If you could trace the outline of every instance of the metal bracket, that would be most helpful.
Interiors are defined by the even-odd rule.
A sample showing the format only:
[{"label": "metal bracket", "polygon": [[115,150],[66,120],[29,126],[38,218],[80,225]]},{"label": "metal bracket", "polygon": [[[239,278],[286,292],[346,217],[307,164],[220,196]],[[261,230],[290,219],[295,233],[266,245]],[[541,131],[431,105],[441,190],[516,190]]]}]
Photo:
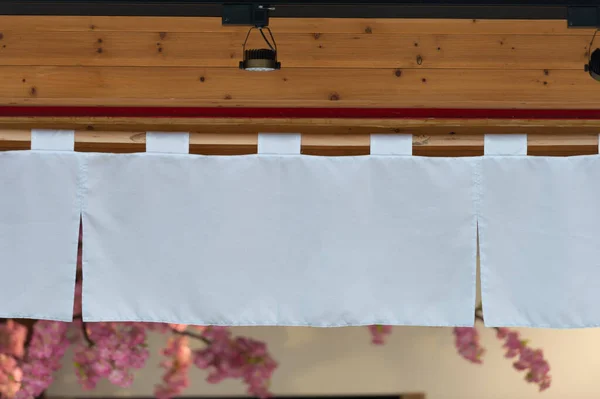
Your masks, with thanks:
[{"label": "metal bracket", "polygon": [[269,23],[269,11],[275,10],[274,8],[261,4],[223,4],[222,9],[222,25],[249,26],[257,27],[258,28],[267,27]]},{"label": "metal bracket", "polygon": [[583,6],[581,7],[568,7],[567,16],[568,28],[600,28],[600,6]]}]

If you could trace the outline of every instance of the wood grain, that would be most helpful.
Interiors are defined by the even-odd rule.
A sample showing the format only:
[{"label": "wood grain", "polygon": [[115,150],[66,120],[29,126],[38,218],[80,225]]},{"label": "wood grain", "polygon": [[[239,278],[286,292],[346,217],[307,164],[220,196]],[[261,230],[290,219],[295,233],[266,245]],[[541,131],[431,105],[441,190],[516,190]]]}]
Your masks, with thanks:
[{"label": "wood grain", "polygon": [[250,73],[231,68],[150,67],[0,67],[0,105],[104,105],[125,106],[142,105],[167,106],[354,107],[504,108],[535,108],[596,109],[600,103],[600,87],[584,71],[502,70],[498,71],[478,70],[459,70],[337,69],[288,69],[272,73]]},{"label": "wood grain", "polygon": [[[565,20],[487,20],[455,19],[355,19],[297,18],[271,18],[270,27],[277,33],[333,33],[406,34],[443,34],[447,33],[464,34],[507,34],[530,35],[593,35],[593,29],[568,29]],[[178,17],[116,17],[66,16],[0,16],[0,29],[5,33],[9,31],[32,32],[193,32],[236,32],[247,31],[245,27],[222,26],[220,18]]]},{"label": "wood grain", "polygon": [[[408,68],[519,69],[569,69],[581,71],[587,59],[590,37],[586,35],[563,35],[559,36],[529,35],[392,34],[360,34],[316,33],[294,34],[276,34],[280,58],[285,68]],[[0,65],[51,66],[139,66],[236,67],[242,56],[242,44],[247,32],[190,33],[148,32],[14,32],[4,32],[0,44]],[[265,45],[256,31],[247,45],[258,47]],[[551,45],[552,57],[547,53]]]},{"label": "wood grain", "polygon": [[[445,135],[439,134],[413,134],[413,151],[415,155],[432,156],[475,156],[483,154],[483,134],[454,133]],[[550,134],[529,134],[528,139],[528,154],[533,155],[585,155],[598,153],[598,134],[588,133]],[[145,133],[141,131],[94,131],[84,130],[75,132],[76,151],[113,152],[143,152],[145,148]],[[369,154],[370,140],[369,134],[302,134],[302,154],[333,156],[364,155]],[[219,155],[252,154],[257,152],[257,134],[230,134],[190,133],[190,152],[194,154]],[[28,130],[13,129],[15,130],[0,129],[0,150],[29,149],[30,134]]]},{"label": "wood grain", "polygon": [[[223,27],[217,18],[0,16],[0,105],[183,106],[268,107],[341,107],[474,108],[597,109],[600,103],[600,86],[582,71],[593,30],[568,29],[564,21],[373,19],[272,19],[271,26],[279,42],[283,70],[268,74],[252,74],[237,69],[245,27]],[[338,127],[334,130],[356,133],[352,126]],[[21,128],[38,122],[22,120]],[[166,121],[153,121],[158,126],[165,126]]]},{"label": "wood grain", "polygon": [[0,132],[5,132],[5,137],[12,132],[26,132],[30,129],[69,129],[86,131],[98,141],[114,142],[114,137],[123,137],[120,132],[137,132],[154,131],[177,132],[184,131],[228,137],[240,137],[261,132],[299,132],[316,136],[323,135],[351,136],[378,133],[402,133],[418,135],[445,136],[450,140],[456,135],[499,134],[523,133],[548,137],[561,136],[565,140],[577,134],[596,135],[600,132],[600,120],[580,120],[472,119],[350,119],[339,118],[333,119],[311,118],[169,118],[91,117],[0,117]]}]

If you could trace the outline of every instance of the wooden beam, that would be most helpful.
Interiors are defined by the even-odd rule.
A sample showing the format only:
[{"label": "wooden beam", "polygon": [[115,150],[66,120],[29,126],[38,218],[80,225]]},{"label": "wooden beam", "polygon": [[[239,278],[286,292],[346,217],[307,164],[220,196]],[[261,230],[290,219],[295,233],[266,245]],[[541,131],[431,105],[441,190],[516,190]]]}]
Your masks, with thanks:
[{"label": "wooden beam", "polygon": [[350,107],[501,108],[539,108],[596,109],[600,101],[600,87],[584,71],[566,70],[508,70],[424,69],[420,70],[380,69],[286,69],[271,73],[251,73],[232,68],[154,67],[35,67],[8,66],[0,68],[0,105],[99,105],[133,106],[137,105],[176,106]]},{"label": "wooden beam", "polygon": [[[593,35],[594,29],[569,29],[565,20],[492,20],[452,19],[356,19],[296,18],[271,18],[270,27],[277,33],[344,33],[357,34],[361,33],[380,34],[445,34],[449,33],[462,34],[475,34],[562,35]],[[0,16],[0,24],[2,32],[160,32],[238,32],[246,29],[242,27],[222,26],[221,18],[173,17],[134,17],[102,16]]]},{"label": "wooden beam", "polygon": [[0,105],[180,106],[269,107],[363,107],[556,109],[599,108],[600,89],[583,70],[592,30],[567,29],[565,21],[364,19],[273,19],[271,25],[278,39],[283,70],[269,74],[246,73],[236,68],[246,27],[222,27],[219,18],[86,17],[0,16]]},{"label": "wooden beam", "polygon": [[[413,150],[415,155],[432,156],[474,156],[483,154],[483,134],[465,133],[447,134],[413,134]],[[585,155],[598,153],[598,133],[538,134],[533,133],[528,135],[528,152],[532,155]],[[140,152],[145,150],[145,131],[101,131],[79,130],[75,133],[76,151],[108,152]],[[365,155],[369,153],[369,134],[302,133],[302,154],[335,156],[352,155]],[[219,155],[252,154],[257,151],[257,133],[199,133],[195,132],[190,134],[190,152],[194,154]],[[0,133],[0,150],[28,149],[30,144],[30,130],[12,130],[2,129]]]},{"label": "wooden beam", "polygon": [[[588,56],[590,35],[531,35],[499,34],[477,35],[451,34],[404,34],[276,33],[280,58],[285,68],[406,68],[429,69],[452,68],[475,69],[535,69],[540,70],[569,69],[581,72]],[[242,44],[246,35],[246,30],[235,32],[95,32],[4,32],[0,45],[0,66],[71,66],[182,67],[235,67],[242,58]],[[263,46],[262,38],[256,33],[250,39],[248,46]]]},{"label": "wooden beam", "polygon": [[537,134],[549,136],[561,135],[566,137],[577,133],[594,135],[600,133],[600,119],[455,119],[433,118],[410,119],[324,118],[283,118],[269,117],[265,118],[205,117],[200,118],[140,117],[0,117],[0,129],[11,131],[38,129],[62,129],[85,130],[91,132],[105,132],[185,131],[209,134],[253,134],[261,132],[300,132],[306,134],[333,134],[338,135],[384,133],[408,133],[418,135],[425,134],[451,137],[456,134],[467,135],[489,133],[518,133]]}]

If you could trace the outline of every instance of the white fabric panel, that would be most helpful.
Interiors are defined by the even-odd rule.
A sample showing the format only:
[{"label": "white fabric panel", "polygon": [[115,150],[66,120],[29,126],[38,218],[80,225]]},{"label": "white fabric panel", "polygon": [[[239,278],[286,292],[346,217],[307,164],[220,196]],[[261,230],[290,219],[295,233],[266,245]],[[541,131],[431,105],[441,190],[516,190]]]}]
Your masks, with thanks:
[{"label": "white fabric panel", "polygon": [[189,153],[189,133],[185,132],[146,132],[146,152],[171,153]]},{"label": "white fabric panel", "polygon": [[486,134],[484,137],[484,155],[505,155],[507,156],[512,155],[518,156],[527,154],[527,134]]},{"label": "white fabric panel", "polygon": [[259,133],[258,138],[258,154],[285,154],[289,155],[300,154],[301,150],[301,135],[297,133]]},{"label": "white fabric panel", "polygon": [[33,129],[31,132],[31,149],[34,150],[63,151],[74,151],[74,136],[75,132],[72,130],[53,130]]},{"label": "white fabric panel", "polygon": [[412,155],[413,138],[412,134],[370,134],[370,153],[373,155]]},{"label": "white fabric panel", "polygon": [[476,253],[475,179],[479,158],[357,157],[327,157],[250,155],[229,157],[149,154],[90,154],[88,196],[84,214],[84,319],[88,321],[146,321],[209,325],[268,325],[333,326],[380,324],[440,326],[473,326]]},{"label": "white fabric panel", "polygon": [[597,286],[600,281],[600,209],[598,202],[600,195],[600,156],[566,157],[512,157],[492,156],[483,159],[481,212],[479,221],[482,291],[485,320],[487,326],[516,326],[562,328],[593,327],[600,325],[600,291]]},{"label": "white fabric panel", "polygon": [[4,283],[0,292],[0,318],[27,318],[72,321],[80,210],[80,198],[78,172],[80,167],[77,155],[72,152],[26,151],[0,152],[0,274]]}]

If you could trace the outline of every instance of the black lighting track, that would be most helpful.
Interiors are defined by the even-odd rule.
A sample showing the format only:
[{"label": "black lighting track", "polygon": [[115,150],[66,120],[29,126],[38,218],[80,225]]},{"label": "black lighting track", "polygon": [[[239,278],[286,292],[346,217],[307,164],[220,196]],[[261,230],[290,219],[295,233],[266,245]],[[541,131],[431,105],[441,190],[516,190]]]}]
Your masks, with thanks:
[{"label": "black lighting track", "polygon": [[600,8],[600,0],[377,0],[373,1],[339,0],[270,0],[265,2],[242,0],[235,1],[211,0],[0,0],[0,15],[131,16],[221,17],[223,4],[262,4],[274,6],[275,10],[270,13],[270,17],[321,18],[436,18],[497,19],[542,19],[567,20],[574,9],[577,20],[585,19],[586,24],[597,22]]}]

